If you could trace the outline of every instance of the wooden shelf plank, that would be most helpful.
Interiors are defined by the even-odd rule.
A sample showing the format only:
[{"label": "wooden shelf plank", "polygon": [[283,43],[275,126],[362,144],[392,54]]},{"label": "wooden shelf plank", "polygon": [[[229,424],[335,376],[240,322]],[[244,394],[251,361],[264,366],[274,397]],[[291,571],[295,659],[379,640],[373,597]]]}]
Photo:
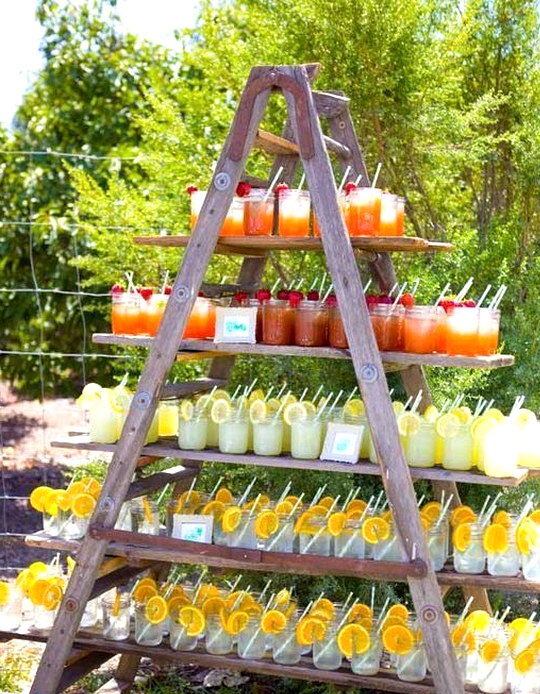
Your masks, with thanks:
[{"label": "wooden shelf plank", "polygon": [[[208,448],[202,451],[189,451],[178,449],[175,438],[163,438],[154,444],[145,445],[141,455],[156,458],[184,459],[256,466],[315,470],[380,476],[380,467],[365,460],[353,464],[329,461],[296,459],[289,456],[259,456],[252,454],[237,455],[221,453],[216,449]],[[450,482],[457,482],[516,487],[528,477],[528,470],[524,468],[519,478],[493,478],[475,471],[451,471],[437,466],[432,468],[408,468],[412,479],[425,479]],[[64,440],[57,440],[50,442],[53,447],[112,453],[115,451],[115,444],[99,444],[90,442],[89,435],[72,436]]]},{"label": "wooden shelf plank", "polygon": [[[298,238],[273,236],[259,237],[252,237],[240,236],[238,237],[220,237],[215,250],[217,254],[234,254],[260,256],[269,251],[323,251],[321,239],[310,237]],[[418,237],[369,237],[350,237],[351,247],[362,251],[377,252],[445,252],[453,250],[454,246],[448,243],[440,242],[434,242]],[[186,247],[190,240],[191,236],[161,236],[157,235],[147,236],[137,236],[132,236],[132,241],[138,245],[180,248]]]},{"label": "wooden shelf plank", "polygon": [[540,583],[537,583],[525,580],[521,574],[515,577],[492,576],[486,573],[478,574],[464,574],[455,572],[451,566],[449,566],[437,574],[438,581],[441,585],[453,587],[462,587],[463,585],[480,587],[490,590],[530,593],[540,593]]},{"label": "wooden shelf plank", "polygon": [[[103,653],[138,655],[146,657],[151,655],[154,660],[176,663],[188,663],[211,668],[250,672],[273,677],[323,682],[339,686],[358,689],[362,687],[375,691],[396,692],[400,694],[437,694],[430,676],[421,682],[412,683],[399,680],[393,671],[381,669],[376,676],[362,676],[353,674],[349,665],[345,664],[338,670],[333,671],[319,670],[313,666],[311,658],[303,657],[298,665],[288,666],[277,664],[269,657],[259,660],[248,660],[239,658],[236,654],[217,656],[207,653],[200,647],[193,651],[175,651],[170,648],[167,639],[159,646],[150,647],[138,645],[131,636],[127,641],[107,641],[96,631],[81,630],[75,635],[74,646],[90,649]],[[15,632],[0,631],[0,637],[46,642],[50,632],[43,629],[39,631],[24,627]],[[466,686],[465,692],[478,692],[477,688]]]},{"label": "wooden shelf plank", "polygon": [[[248,354],[264,356],[279,356],[308,357],[342,359],[351,359],[350,350],[327,347],[303,347],[294,345],[276,346],[263,344],[215,343],[211,340],[201,340],[189,339],[180,341],[179,352],[183,355],[193,353],[195,359],[210,358],[235,354]],[[391,368],[406,368],[413,365],[421,365],[460,368],[492,369],[512,366],[516,360],[513,355],[496,354],[491,356],[471,357],[440,354],[412,354],[401,352],[380,352],[383,364]],[[150,348],[156,338],[140,335],[116,335],[109,333],[97,333],[92,336],[93,343]]]}]

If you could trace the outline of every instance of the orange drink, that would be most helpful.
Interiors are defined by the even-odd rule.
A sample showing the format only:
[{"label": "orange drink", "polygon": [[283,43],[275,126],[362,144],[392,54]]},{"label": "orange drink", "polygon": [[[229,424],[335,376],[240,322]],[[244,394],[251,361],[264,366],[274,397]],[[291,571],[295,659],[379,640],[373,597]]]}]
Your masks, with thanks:
[{"label": "orange drink", "polygon": [[244,232],[246,236],[263,236],[272,235],[274,214],[274,197],[272,194],[267,197],[268,191],[261,189],[255,189],[245,198],[244,207]]},{"label": "orange drink", "polygon": [[495,309],[485,308],[480,308],[478,311],[478,346],[477,355],[487,356],[495,354],[498,347],[500,319],[500,311]]},{"label": "orange drink", "polygon": [[374,306],[370,316],[374,333],[378,346],[381,351],[402,351],[404,346],[404,339],[403,332],[405,309],[402,305],[378,304]]},{"label": "orange drink", "polygon": [[383,192],[381,198],[380,225],[379,235],[384,236],[397,236],[398,201],[398,197],[395,195],[387,192]]},{"label": "orange drink", "polygon": [[290,305],[288,301],[275,299],[277,300],[269,300],[264,303],[262,308],[263,322],[263,343],[274,345],[290,345],[294,343],[295,316],[294,315],[295,310]]},{"label": "orange drink", "polygon": [[404,351],[419,354],[428,354],[435,352],[436,338],[437,306],[415,306],[406,310],[404,322]]},{"label": "orange drink", "polygon": [[118,293],[116,292],[112,294],[112,300],[111,321],[113,334],[121,334],[134,335],[139,334],[144,331],[143,324],[142,298],[137,292],[126,292]]},{"label": "orange drink", "polygon": [[447,315],[446,350],[449,355],[457,355],[474,356],[478,354],[478,336],[479,310],[473,307],[465,306],[454,306],[448,308]]},{"label": "orange drink", "polygon": [[197,297],[185,328],[183,338],[187,339],[191,338],[198,339],[213,338],[215,331],[215,307],[210,299],[203,297]]},{"label": "orange drink", "polygon": [[324,346],[328,345],[329,311],[328,306],[319,302],[311,301],[301,301],[294,310],[294,325],[295,345],[310,347]]},{"label": "orange drink", "polygon": [[309,235],[310,206],[310,195],[308,191],[292,189],[281,190],[278,196],[278,235],[282,236],[301,237],[305,237]]},{"label": "orange drink", "polygon": [[348,348],[348,342],[343,323],[339,309],[336,305],[330,308],[329,323],[329,343],[331,347],[344,349]]},{"label": "orange drink", "polygon": [[362,187],[351,190],[348,196],[349,216],[349,232],[351,236],[376,236],[380,234],[380,224],[382,193],[381,189],[366,187]]},{"label": "orange drink", "polygon": [[152,336],[156,336],[168,299],[168,295],[164,294],[153,294],[147,302],[145,302],[144,311],[144,332]]},{"label": "orange drink", "polygon": [[244,198],[235,196],[228,211],[219,235],[222,236],[244,236]]}]

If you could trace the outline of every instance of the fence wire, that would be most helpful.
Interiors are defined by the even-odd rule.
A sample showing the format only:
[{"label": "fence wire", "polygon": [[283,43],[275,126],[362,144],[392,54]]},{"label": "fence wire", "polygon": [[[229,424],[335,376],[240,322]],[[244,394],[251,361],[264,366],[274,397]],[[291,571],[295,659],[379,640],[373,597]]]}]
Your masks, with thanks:
[{"label": "fence wire", "polygon": [[[65,437],[69,434],[69,422],[79,431],[85,427],[85,416],[72,399],[57,398],[57,393],[49,391],[46,385],[52,382],[51,361],[61,359],[71,359],[71,369],[77,371],[77,381],[86,384],[89,360],[127,360],[136,358],[128,354],[114,355],[93,347],[88,330],[85,306],[86,299],[108,306],[111,294],[83,290],[78,262],[73,263],[72,287],[53,287],[41,285],[36,268],[38,256],[37,236],[53,226],[53,222],[35,221],[34,196],[29,194],[27,219],[0,219],[0,233],[7,228],[16,229],[28,252],[31,286],[6,286],[0,274],[0,301],[6,305],[17,302],[22,296],[33,295],[35,304],[36,338],[22,348],[13,349],[0,345],[0,577],[14,576],[33,561],[51,559],[51,552],[28,546],[25,542],[26,535],[42,528],[41,514],[31,508],[28,498],[33,488],[43,485],[64,489],[67,483],[65,471],[77,461],[92,459],[92,454],[75,453],[51,447],[52,419],[66,423]],[[43,302],[71,301],[76,300],[77,329],[80,335],[80,351],[64,351],[61,344],[51,345],[45,334],[46,313]],[[35,182],[47,164],[58,166],[58,160],[95,162],[108,160],[119,166],[135,163],[136,157],[105,157],[56,151],[26,151],[0,150],[0,163],[16,157],[26,159],[27,167],[24,175]],[[11,388],[10,373],[6,365],[6,359],[22,361],[22,368],[39,372],[39,399],[33,400],[18,399]],[[71,233],[70,259],[77,260],[80,256],[80,233],[76,223],[62,227]],[[101,228],[105,231],[134,232],[133,226],[114,225]],[[161,230],[145,228],[144,233]],[[26,443],[30,434],[31,448]],[[53,264],[57,261],[52,256],[49,261]],[[51,219],[56,211],[51,210]]]}]

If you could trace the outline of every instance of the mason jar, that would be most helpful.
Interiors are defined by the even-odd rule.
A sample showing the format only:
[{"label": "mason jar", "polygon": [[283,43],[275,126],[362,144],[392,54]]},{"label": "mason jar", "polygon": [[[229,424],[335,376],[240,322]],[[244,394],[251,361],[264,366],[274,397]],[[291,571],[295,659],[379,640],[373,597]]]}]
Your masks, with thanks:
[{"label": "mason jar", "polygon": [[469,544],[464,551],[458,550],[454,544],[453,553],[454,568],[456,572],[460,573],[479,574],[484,572],[486,563],[486,553],[483,544],[483,539],[484,529],[479,523],[471,523],[471,536]]},{"label": "mason jar", "polygon": [[237,649],[238,656],[243,659],[260,659],[264,658],[266,650],[266,636],[261,627],[261,620],[259,615],[250,617],[245,628],[238,634]]},{"label": "mason jar", "polygon": [[115,641],[125,640],[129,638],[130,630],[130,597],[128,593],[122,593],[118,599],[116,595],[107,595],[103,596],[101,601],[102,611],[102,634],[104,639]]},{"label": "mason jar", "polygon": [[135,620],[135,640],[139,645],[150,646],[156,646],[161,643],[163,636],[163,623],[161,622],[154,624],[148,621],[146,614],[146,603],[137,603],[134,610]]}]

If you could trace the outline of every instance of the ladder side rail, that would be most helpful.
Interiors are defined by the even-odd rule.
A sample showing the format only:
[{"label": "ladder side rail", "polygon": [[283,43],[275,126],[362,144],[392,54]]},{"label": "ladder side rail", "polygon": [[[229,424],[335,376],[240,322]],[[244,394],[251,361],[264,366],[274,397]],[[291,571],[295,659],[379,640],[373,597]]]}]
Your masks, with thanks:
[{"label": "ladder side rail", "polygon": [[[199,217],[174,283],[171,296],[144,368],[119,441],[114,454],[91,522],[113,527],[126,494],[156,408],[162,384],[175,359],[189,315],[218,239],[219,229],[226,215],[265,110],[270,92],[270,86],[253,90],[261,73],[261,68],[253,68],[248,79]],[[54,694],[58,685],[99,567],[108,545],[106,540],[94,540],[88,532],[81,545],[76,566],[72,574],[36,673],[31,690],[32,694]],[[236,144],[235,156],[231,157],[232,143]],[[243,142],[237,137],[240,130],[243,134]]]},{"label": "ladder side rail", "polygon": [[[304,88],[309,104],[309,129],[313,138],[312,149],[302,146],[306,139],[306,123],[297,120],[292,95],[287,95],[290,116],[300,147],[300,155],[321,227],[321,236],[330,272],[336,291],[358,382],[365,404],[384,484],[393,512],[402,547],[409,558],[420,558],[426,563],[427,575],[422,579],[410,579],[409,584],[424,636],[429,661],[438,694],[457,694],[464,691],[454,651],[450,639],[438,584],[430,563],[427,545],[417,508],[415,494],[401,445],[380,355],[371,327],[369,316],[353,251],[339,208],[335,186],[328,183],[334,180],[329,159],[324,145],[323,136],[305,77]],[[289,68],[297,80],[301,82],[301,68]]]}]

